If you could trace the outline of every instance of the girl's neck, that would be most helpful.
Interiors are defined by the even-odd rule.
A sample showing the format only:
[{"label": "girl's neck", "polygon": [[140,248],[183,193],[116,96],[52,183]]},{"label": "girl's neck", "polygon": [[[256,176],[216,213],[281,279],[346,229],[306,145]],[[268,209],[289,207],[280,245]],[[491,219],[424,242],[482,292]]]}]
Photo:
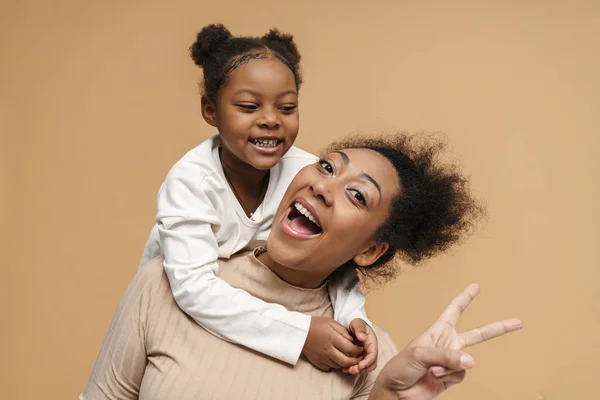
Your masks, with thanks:
[{"label": "girl's neck", "polygon": [[266,266],[282,280],[294,286],[309,289],[317,288],[323,284],[327,277],[320,273],[316,273],[309,270],[297,270],[286,267],[274,261],[269,255],[268,251],[264,251],[257,256],[258,260]]},{"label": "girl's neck", "polygon": [[253,214],[263,200],[267,189],[269,170],[259,170],[244,162],[231,153],[224,146],[220,148],[220,158],[225,176],[237,200],[242,207],[247,217],[252,218]]},{"label": "girl's neck", "polygon": [[220,157],[222,166],[229,179],[238,187],[238,185],[248,187],[255,187],[260,186],[269,171],[267,170],[259,170],[244,162],[238,158],[229,151],[225,147],[221,147]]}]

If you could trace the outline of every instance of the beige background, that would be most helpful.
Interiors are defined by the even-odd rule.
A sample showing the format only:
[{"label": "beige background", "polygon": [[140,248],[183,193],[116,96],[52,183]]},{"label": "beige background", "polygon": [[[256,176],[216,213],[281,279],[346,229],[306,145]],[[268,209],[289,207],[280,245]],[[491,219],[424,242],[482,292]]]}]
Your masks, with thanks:
[{"label": "beige background", "polygon": [[314,153],[333,139],[354,131],[409,130],[444,131],[472,179],[475,190],[489,205],[489,218],[476,235],[458,250],[398,279],[383,290],[368,295],[370,317],[390,332],[399,346],[426,326],[450,298],[472,280],[481,284],[483,291],[460,325],[466,329],[497,318],[519,316],[525,321],[525,331],[472,350],[478,362],[463,385],[452,389],[445,399],[599,399],[597,367],[600,356],[599,201],[600,9],[599,2],[552,1],[474,2],[460,1],[188,1],[2,1],[0,8],[0,89],[2,250],[0,398],[11,399],[73,399],[84,386],[114,310],[136,267],[153,220],[155,194],[169,167],[186,151],[213,133],[200,116],[197,82],[200,74],[186,54],[196,32],[207,23],[224,21],[234,34],[262,34],[273,25],[294,34],[304,57],[305,85],[301,93],[301,133],[296,144]]}]

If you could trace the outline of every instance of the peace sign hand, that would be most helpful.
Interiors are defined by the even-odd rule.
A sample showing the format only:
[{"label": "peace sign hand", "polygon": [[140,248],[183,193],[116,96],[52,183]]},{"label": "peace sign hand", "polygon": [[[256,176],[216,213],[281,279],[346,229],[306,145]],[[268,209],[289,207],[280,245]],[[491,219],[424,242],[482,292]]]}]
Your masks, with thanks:
[{"label": "peace sign hand", "polygon": [[[441,393],[453,384],[461,382],[465,374],[465,370],[473,366],[474,362],[473,358],[460,350],[466,347],[472,346],[520,329],[523,323],[518,319],[509,319],[492,323],[460,334],[456,332],[456,325],[461,315],[474,298],[479,294],[479,285],[471,284],[449,304],[434,323],[424,332],[409,343],[401,352],[388,362],[379,375],[377,383],[370,398],[384,398],[429,400]],[[392,392],[394,397],[388,397]]]}]

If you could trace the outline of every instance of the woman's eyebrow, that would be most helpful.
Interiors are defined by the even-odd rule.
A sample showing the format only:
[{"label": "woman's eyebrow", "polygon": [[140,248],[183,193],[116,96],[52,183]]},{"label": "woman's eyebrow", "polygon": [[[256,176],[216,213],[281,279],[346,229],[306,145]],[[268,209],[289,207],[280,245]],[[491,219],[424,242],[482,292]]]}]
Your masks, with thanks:
[{"label": "woman's eyebrow", "polygon": [[[381,201],[382,197],[381,188],[379,184],[374,178],[367,174],[363,172],[361,172],[358,176],[372,183],[377,189],[379,193],[379,204]],[[340,155],[341,156],[344,163],[347,166],[350,161],[348,155],[342,151],[333,151],[336,153]]]},{"label": "woman's eyebrow", "polygon": [[348,155],[342,151],[335,151],[333,152],[339,154],[342,158],[345,165],[348,165],[349,161],[350,161]]},{"label": "woman's eyebrow", "polygon": [[382,197],[381,188],[379,184],[374,178],[367,174],[363,172],[360,172],[358,176],[372,183],[377,189],[379,193],[379,204],[381,201]]}]

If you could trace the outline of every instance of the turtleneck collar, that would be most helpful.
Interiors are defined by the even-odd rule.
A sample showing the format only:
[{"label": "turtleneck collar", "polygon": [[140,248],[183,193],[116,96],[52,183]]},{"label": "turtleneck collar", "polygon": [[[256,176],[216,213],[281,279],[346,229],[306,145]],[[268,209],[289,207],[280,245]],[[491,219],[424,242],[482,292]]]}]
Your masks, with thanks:
[{"label": "turtleneck collar", "polygon": [[256,297],[268,302],[281,304],[289,310],[314,315],[322,315],[325,310],[331,307],[331,304],[326,283],[315,289],[308,289],[295,286],[284,281],[258,260],[257,256],[267,249],[263,247],[258,247],[252,251],[234,256],[227,260],[219,260],[219,277],[234,287],[244,290]]}]

